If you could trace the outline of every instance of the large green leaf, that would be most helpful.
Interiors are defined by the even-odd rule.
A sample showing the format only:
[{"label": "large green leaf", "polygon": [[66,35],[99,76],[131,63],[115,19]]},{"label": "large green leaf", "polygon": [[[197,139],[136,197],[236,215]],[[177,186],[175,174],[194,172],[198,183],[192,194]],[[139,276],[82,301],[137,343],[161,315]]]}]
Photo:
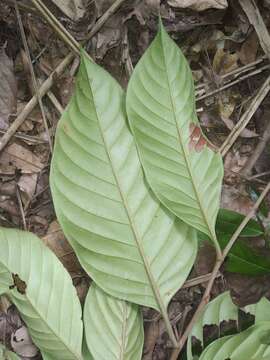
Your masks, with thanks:
[{"label": "large green leaf", "polygon": [[217,340],[210,344],[203,352],[199,359],[200,360],[228,360],[226,359],[235,360],[270,360],[270,347],[269,343],[270,331],[270,322],[261,322],[236,335],[231,336],[227,336]]},{"label": "large green leaf", "polygon": [[193,359],[192,350],[192,337],[194,337],[201,341],[202,346],[204,347],[203,330],[204,325],[215,325],[219,326],[222,321],[234,320],[237,321],[238,319],[238,309],[236,305],[232,302],[229,291],[228,291],[221,294],[211,301],[207,305],[204,311],[197,321],[194,325],[188,339],[187,348],[187,354],[188,360]]},{"label": "large green leaf", "polygon": [[137,305],[129,303],[125,301],[117,299],[105,293],[97,286],[93,284],[90,289],[85,302],[84,311],[85,337],[88,347],[95,360],[141,360],[144,336],[143,329],[143,320]]},{"label": "large green leaf", "polygon": [[173,295],[181,286],[187,277],[193,264],[197,250],[196,232],[172,214],[157,201],[145,181],[133,138],[127,126],[124,108],[124,93],[114,79],[103,69],[90,61],[86,55],[82,53],[81,64],[77,78],[75,92],[58,125],[54,152],[51,167],[50,182],[56,213],[65,234],[76,252],[81,264],[99,286],[113,296],[136,303],[152,307],[162,312],[166,316],[166,308]]},{"label": "large green leaf", "polygon": [[194,97],[194,86],[191,72],[187,62],[177,45],[171,40],[161,24],[158,34],[136,66],[132,75],[128,86],[126,103],[128,116],[139,150],[146,177],[151,187],[162,203],[185,222],[211,237],[218,248],[215,232],[215,223],[219,207],[223,168],[221,156],[213,151],[201,132],[196,115]]},{"label": "large green leaf", "polygon": [[44,360],[68,360],[81,359],[82,326],[81,315],[81,307],[70,277],[68,273],[54,254],[34,235],[30,233],[17,230],[0,228],[0,285],[4,280],[4,286],[6,286],[7,277],[1,278],[2,269],[5,276],[7,271],[14,276],[10,278],[9,285],[10,289],[6,291],[7,295],[16,306],[26,324],[34,342],[41,351]]}]

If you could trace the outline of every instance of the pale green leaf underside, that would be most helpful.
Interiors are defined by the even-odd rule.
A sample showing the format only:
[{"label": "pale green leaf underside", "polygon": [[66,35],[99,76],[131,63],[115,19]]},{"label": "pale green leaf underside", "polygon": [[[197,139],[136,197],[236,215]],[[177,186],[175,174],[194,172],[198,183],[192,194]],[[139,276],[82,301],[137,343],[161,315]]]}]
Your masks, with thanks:
[{"label": "pale green leaf underside", "polygon": [[247,305],[243,310],[246,312],[251,314],[255,316],[255,324],[256,324],[261,321],[270,321],[270,302],[267,298],[263,297],[260,301],[255,304]]},{"label": "pale green leaf underside", "polygon": [[162,26],[158,34],[136,66],[129,82],[126,101],[128,118],[139,149],[142,162],[149,184],[162,203],[185,222],[206,234],[210,236],[217,246],[215,232],[215,222],[219,207],[223,168],[221,156],[205,146],[202,151],[189,150],[190,136],[190,127],[192,123],[198,126],[194,103],[194,88],[192,75],[187,62],[177,45],[172,41]]},{"label": "pale green leaf underside", "polygon": [[143,325],[143,319],[137,305],[121,300],[106,294],[97,286],[93,284],[90,289],[85,302],[84,311],[84,318],[86,342],[90,351],[93,356],[94,360],[141,360],[142,354],[144,336]]},{"label": "pale green leaf underside", "polygon": [[133,138],[127,126],[124,110],[124,93],[118,84],[105,70],[93,63],[82,52],[82,60],[77,78],[75,92],[59,123],[56,134],[56,141],[51,168],[50,183],[57,216],[66,236],[75,250],[82,265],[99,286],[113,296],[163,311],[174,294],[184,282],[193,264],[197,249],[197,241],[195,231],[166,210],[154,197],[145,181]]},{"label": "pale green leaf underside", "polygon": [[20,360],[20,358],[13,352],[6,350],[5,347],[0,344],[0,360]]},{"label": "pale green leaf underside", "polygon": [[226,359],[235,360],[270,360],[270,347],[269,343],[270,329],[270,322],[261,322],[236,335],[228,336],[219,339],[211,343],[203,352],[199,359],[200,360],[228,360]]},{"label": "pale green leaf underside", "polygon": [[[8,296],[18,309],[28,328],[34,342],[41,351],[44,359],[65,360],[81,359],[82,326],[81,315],[81,306],[71,279],[68,273],[54,254],[34,235],[30,233],[12,229],[0,228],[0,287],[1,289],[3,279],[5,287],[7,277],[2,278],[1,273],[6,275],[6,271],[18,275],[20,279],[26,283],[26,294],[20,294],[15,287],[13,290],[5,290]],[[9,286],[13,285],[13,281],[10,276],[10,281]]]},{"label": "pale green leaf underside", "polygon": [[229,291],[226,291],[218,296],[210,302],[207,305],[203,313],[199,318],[193,327],[188,339],[187,348],[187,354],[188,360],[193,359],[191,341],[192,337],[196,337],[197,339],[201,341],[202,347],[204,347],[203,334],[203,327],[206,325],[215,325],[219,326],[222,321],[226,321],[233,320],[238,321],[238,307],[232,302]]}]

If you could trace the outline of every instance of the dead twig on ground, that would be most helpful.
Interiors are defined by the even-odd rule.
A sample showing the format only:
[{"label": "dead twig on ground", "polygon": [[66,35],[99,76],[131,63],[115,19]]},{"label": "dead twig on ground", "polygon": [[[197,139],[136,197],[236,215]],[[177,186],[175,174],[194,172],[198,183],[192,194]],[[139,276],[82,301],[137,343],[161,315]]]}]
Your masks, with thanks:
[{"label": "dead twig on ground", "polygon": [[250,176],[253,168],[263,151],[266,145],[270,138],[270,122],[269,122],[266,127],[266,129],[265,129],[261,139],[260,140],[251,156],[248,160],[244,167],[242,168],[241,173],[242,176],[246,177]]},{"label": "dead twig on ground", "polygon": [[29,49],[24,29],[20,14],[19,9],[17,5],[17,0],[14,0],[14,2],[15,10],[19,27],[22,40],[26,54],[29,67],[33,86],[35,94],[37,98],[41,112],[44,126],[47,136],[50,149],[51,153],[52,153],[53,148],[51,138],[50,136],[48,124],[45,112],[41,97],[39,92],[38,85],[33,67]]},{"label": "dead twig on ground", "polygon": [[235,126],[220,148],[219,150],[222,156],[224,157],[233,144],[249,122],[252,117],[260,105],[263,100],[270,90],[270,76],[268,76],[268,77],[261,87],[256,95],[251,102],[249,106]]},{"label": "dead twig on ground", "polygon": [[217,259],[210,278],[202,298],[200,303],[193,316],[190,322],[184,332],[182,336],[179,340],[177,348],[173,350],[170,360],[177,360],[178,356],[182,349],[193,327],[201,313],[204,309],[206,305],[209,301],[212,288],[215,280],[220,268],[232,247],[242,231],[255,214],[260,205],[267,194],[270,190],[270,182],[269,182],[254,205],[251,210],[248,214],[243,220],[237,229],[234,233],[223,251],[220,259]]},{"label": "dead twig on ground", "polygon": [[270,60],[270,36],[267,29],[256,3],[255,0],[239,0],[240,4],[247,16],[251,25],[253,25],[259,39],[260,43],[261,46],[265,53],[268,57]]},{"label": "dead twig on ground", "polygon": [[[2,151],[11,138],[22,124],[26,118],[34,108],[38,102],[37,96],[33,96],[32,98],[26,105],[18,116],[14,121],[5,134],[0,140],[0,152]],[[39,90],[39,93],[41,97],[45,95],[50,89],[55,82],[56,79],[63,73],[66,68],[74,58],[74,54],[71,53],[66,56],[48,78],[44,81]],[[112,14],[116,11],[125,0],[116,0],[106,12],[102,16],[95,24],[90,32],[87,36],[87,40],[88,39],[95,35]]]}]

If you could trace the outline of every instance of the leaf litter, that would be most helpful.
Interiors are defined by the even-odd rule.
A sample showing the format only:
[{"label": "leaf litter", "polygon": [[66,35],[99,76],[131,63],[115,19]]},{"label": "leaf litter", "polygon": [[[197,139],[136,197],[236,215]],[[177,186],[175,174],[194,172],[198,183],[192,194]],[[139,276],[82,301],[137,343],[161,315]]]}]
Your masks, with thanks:
[{"label": "leaf litter", "polygon": [[[203,131],[207,138],[218,148],[238,122],[247,105],[247,100],[256,94],[267,72],[267,63],[255,32],[237,4],[229,4],[225,1],[206,0],[202,1],[189,0],[185,1],[169,0],[163,1],[127,2],[116,12],[87,45],[87,49],[94,59],[111,72],[125,88],[129,76],[126,72],[128,60],[135,65],[152,39],[157,29],[157,14],[159,10],[166,28],[181,47],[189,61],[196,80],[196,90],[206,94],[246,75],[245,79],[226,89],[197,102],[197,106],[207,119]],[[15,189],[20,188],[24,213],[28,228],[38,234],[53,250],[70,272],[83,302],[90,281],[83,271],[56,222],[48,186],[48,176],[50,157],[39,110],[36,108],[21,128],[19,134],[22,138],[14,137],[0,155],[0,221],[2,226],[22,228],[22,220]],[[251,176],[259,176],[251,181],[241,177],[241,172],[254,150],[264,131],[261,121],[267,114],[270,104],[266,98],[225,158],[225,174],[222,203],[224,207],[247,215],[254,203],[245,185],[250,182],[259,192],[270,178],[268,155],[270,151],[268,142],[260,159],[253,168]],[[10,38],[6,29],[11,29],[16,32],[17,26],[12,5],[5,5],[0,15],[0,66],[0,136],[6,131],[15,117],[32,95],[27,74],[20,51],[21,43],[17,38]],[[58,62],[62,60],[69,50],[46,23],[40,21],[40,16],[22,12],[37,78],[42,82]],[[66,2],[54,0],[55,6],[54,13],[70,30],[75,37],[84,38],[92,25],[112,3],[108,0],[96,1],[88,8],[83,1],[73,0]],[[253,302],[264,295],[270,298],[269,289],[270,280],[268,276],[254,278],[246,275],[229,273],[222,269],[222,278],[217,278],[212,297],[227,289],[231,290],[234,300],[241,305]],[[166,337],[160,330],[162,323],[153,313],[151,319],[154,323],[147,334],[145,349],[145,359],[167,359],[171,350]],[[171,312],[177,331],[187,323],[177,317],[177,311],[190,307],[193,312],[203,292],[205,283],[180,290],[174,298],[174,306],[179,310]],[[73,84],[74,71],[67,70],[63,78],[56,81],[53,93],[64,107],[68,101]],[[209,273],[212,265],[209,249],[200,253],[197,264],[189,277],[194,277]],[[44,98],[46,112],[52,134],[56,126],[59,115],[48,98]],[[265,238],[259,235],[258,240],[252,240],[252,248],[268,247]],[[259,6],[266,25],[270,25],[266,12],[267,7],[263,1]],[[261,61],[248,68],[243,68],[257,61]],[[92,20],[88,24],[83,22],[88,18]],[[7,339],[11,343],[11,332]],[[128,52],[123,53],[128,45]],[[148,319],[145,313],[146,324]]]}]

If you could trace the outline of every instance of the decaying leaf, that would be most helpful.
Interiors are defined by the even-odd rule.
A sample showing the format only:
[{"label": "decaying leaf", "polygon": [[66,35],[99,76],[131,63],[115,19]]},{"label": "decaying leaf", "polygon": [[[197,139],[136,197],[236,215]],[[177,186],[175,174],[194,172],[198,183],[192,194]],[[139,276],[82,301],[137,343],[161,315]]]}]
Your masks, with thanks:
[{"label": "decaying leaf", "polygon": [[[252,138],[260,136],[254,131],[250,130],[246,128],[242,130],[239,136],[245,138]],[[230,118],[223,116],[221,116],[222,119],[225,124],[228,128],[228,129],[232,130],[234,128],[235,124]]]},{"label": "decaying leaf", "polygon": [[36,356],[38,352],[38,348],[34,345],[27,329],[24,325],[22,327],[18,329],[12,334],[11,339],[11,345],[15,353],[21,356],[30,358]]},{"label": "decaying leaf", "polygon": [[22,173],[26,174],[33,173],[38,173],[43,169],[44,165],[40,160],[38,156],[37,156],[32,152],[26,148],[18,144],[14,143],[6,148],[4,152],[0,156],[0,161],[1,165],[14,165],[18,169],[20,169]]},{"label": "decaying leaf", "polygon": [[230,53],[222,48],[218,48],[214,57],[213,62],[213,69],[217,75],[223,75],[232,71],[238,68],[238,62],[237,64],[238,58],[238,54],[236,53]]},{"label": "decaying leaf", "polygon": [[210,8],[223,9],[227,8],[228,4],[227,0],[168,0],[168,4],[171,6],[179,8],[190,8],[197,11],[203,11]]},{"label": "decaying leaf", "polygon": [[0,48],[0,129],[4,130],[8,128],[9,120],[10,115],[16,112],[16,107],[17,97],[16,99],[17,91],[17,86],[16,79],[14,73],[12,60],[6,55],[4,48]]},{"label": "decaying leaf", "polygon": [[74,21],[78,21],[79,19],[83,17],[86,11],[85,2],[82,0],[52,0],[64,14]]}]

